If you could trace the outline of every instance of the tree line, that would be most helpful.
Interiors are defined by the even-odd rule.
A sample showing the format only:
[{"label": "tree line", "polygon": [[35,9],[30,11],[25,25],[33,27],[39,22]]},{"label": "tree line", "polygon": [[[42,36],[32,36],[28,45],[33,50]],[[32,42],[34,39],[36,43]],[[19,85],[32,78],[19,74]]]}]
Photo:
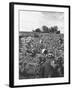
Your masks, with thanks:
[{"label": "tree line", "polygon": [[57,26],[53,26],[49,28],[50,27],[44,26],[42,26],[42,31],[40,28],[36,28],[36,29],[31,31],[36,32],[49,33],[53,33],[60,34],[60,29],[59,31]]}]

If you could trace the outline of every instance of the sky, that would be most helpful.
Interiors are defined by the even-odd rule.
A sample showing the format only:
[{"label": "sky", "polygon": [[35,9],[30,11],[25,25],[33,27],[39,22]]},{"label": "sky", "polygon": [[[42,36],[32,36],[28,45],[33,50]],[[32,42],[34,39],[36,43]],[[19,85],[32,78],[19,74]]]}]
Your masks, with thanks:
[{"label": "sky", "polygon": [[37,28],[43,29],[41,28],[44,24],[45,25],[48,27],[54,26],[58,26],[58,27],[62,34],[64,31],[64,13],[62,12],[48,12],[42,11],[44,12],[40,11],[42,12],[28,11],[20,11],[20,31],[27,31],[25,32],[29,31],[29,32],[36,29]]}]

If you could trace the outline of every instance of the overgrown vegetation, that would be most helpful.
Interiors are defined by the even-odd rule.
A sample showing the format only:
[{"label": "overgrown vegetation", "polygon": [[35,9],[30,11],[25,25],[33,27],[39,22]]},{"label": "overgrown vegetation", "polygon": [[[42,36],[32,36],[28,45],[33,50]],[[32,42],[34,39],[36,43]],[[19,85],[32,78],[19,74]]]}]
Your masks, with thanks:
[{"label": "overgrown vegetation", "polygon": [[64,75],[64,35],[57,32],[59,31],[57,31],[58,29],[55,25],[54,29],[53,27],[49,28],[45,26],[43,26],[43,31],[42,31],[39,29],[37,29],[32,32],[20,32],[19,35],[20,33],[19,40],[19,79],[25,79],[40,78],[58,77],[63,77]]}]

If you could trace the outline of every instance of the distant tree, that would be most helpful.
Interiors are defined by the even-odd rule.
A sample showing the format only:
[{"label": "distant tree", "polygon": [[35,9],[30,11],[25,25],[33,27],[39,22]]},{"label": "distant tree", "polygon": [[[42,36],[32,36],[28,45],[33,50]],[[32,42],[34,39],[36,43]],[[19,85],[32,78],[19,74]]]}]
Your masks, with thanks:
[{"label": "distant tree", "polygon": [[50,29],[50,33],[54,33],[54,27],[51,27]]},{"label": "distant tree", "polygon": [[54,26],[54,32],[56,33],[58,31],[58,27],[56,26]]},{"label": "distant tree", "polygon": [[56,34],[60,34],[60,31],[57,31]]},{"label": "distant tree", "polygon": [[49,33],[48,27],[46,26],[42,26],[43,32],[45,33]]},{"label": "distant tree", "polygon": [[54,26],[54,31],[57,32],[58,31],[58,27],[56,26]]},{"label": "distant tree", "polygon": [[38,29],[33,30],[33,32],[41,32],[40,28],[36,28]]},{"label": "distant tree", "polygon": [[56,26],[50,28],[50,33],[60,33],[58,31],[58,27]]}]

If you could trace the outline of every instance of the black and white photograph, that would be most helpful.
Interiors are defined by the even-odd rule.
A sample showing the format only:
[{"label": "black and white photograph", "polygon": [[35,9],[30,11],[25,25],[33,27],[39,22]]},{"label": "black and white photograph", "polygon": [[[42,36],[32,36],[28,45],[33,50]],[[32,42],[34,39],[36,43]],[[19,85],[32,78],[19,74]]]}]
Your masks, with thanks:
[{"label": "black and white photograph", "polygon": [[45,12],[29,11],[20,11],[20,22],[19,39],[19,79],[24,79],[41,78],[51,78],[64,77],[64,13],[62,12]]},{"label": "black and white photograph", "polygon": [[[70,23],[69,19],[70,19],[69,15],[70,11],[69,12],[70,8],[69,6],[64,6],[39,4],[15,3],[11,3],[11,12],[10,17],[14,17],[12,18],[11,19],[11,30],[13,30],[13,34],[14,42],[13,40],[14,45],[13,48],[14,46],[13,52],[12,52],[14,57],[13,61],[10,62],[10,69],[13,74],[10,73],[10,82],[12,79],[11,86],[11,87],[15,86],[40,85],[63,84],[69,84],[70,80],[70,69],[69,46],[70,41],[69,43],[70,36],[69,38],[70,27]],[[12,66],[11,64],[12,62]],[[13,15],[15,16],[12,16]]]}]

